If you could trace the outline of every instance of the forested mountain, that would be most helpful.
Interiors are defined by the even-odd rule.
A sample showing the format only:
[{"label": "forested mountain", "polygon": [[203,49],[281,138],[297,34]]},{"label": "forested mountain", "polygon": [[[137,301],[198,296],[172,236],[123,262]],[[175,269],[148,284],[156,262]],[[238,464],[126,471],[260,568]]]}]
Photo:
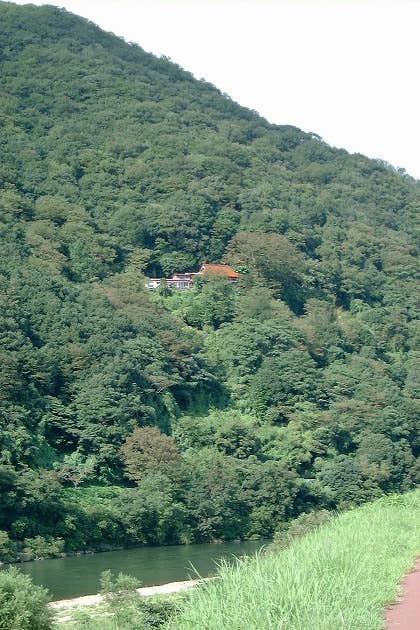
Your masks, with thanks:
[{"label": "forested mountain", "polygon": [[[419,183],[388,165],[329,147],[318,137],[289,126],[274,126],[167,60],[157,58],[82,19],[54,7],[17,6],[0,1],[0,466],[0,556],[11,558],[24,549],[27,557],[142,543],[168,543],[271,535],[276,528],[306,510],[347,507],[390,491],[409,489],[419,481],[418,388],[416,365],[418,350],[415,220],[419,209]],[[242,274],[238,287],[220,278],[206,279],[187,292],[147,292],[144,277],[196,270],[204,262],[227,262]]]}]

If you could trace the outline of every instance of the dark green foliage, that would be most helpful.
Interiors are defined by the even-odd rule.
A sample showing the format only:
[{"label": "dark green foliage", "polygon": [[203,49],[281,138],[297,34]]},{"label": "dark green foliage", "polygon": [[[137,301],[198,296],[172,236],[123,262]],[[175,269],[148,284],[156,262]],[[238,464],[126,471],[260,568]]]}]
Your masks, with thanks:
[{"label": "dark green foliage", "polygon": [[304,295],[304,288],[306,273],[306,265],[298,250],[285,236],[271,232],[259,232],[238,232],[230,242],[226,255],[237,265],[244,265],[246,269],[259,275],[266,284],[273,289],[274,295],[283,299],[293,310],[301,311]]},{"label": "dark green foliage", "polygon": [[237,461],[232,458],[223,457],[220,453],[209,448],[200,450],[187,459],[189,477],[185,481],[185,498],[190,521],[193,529],[194,541],[199,542],[217,539],[232,539],[240,537],[244,532],[250,507],[246,501],[241,486],[241,478],[240,469]]},{"label": "dark green foliage", "polygon": [[263,416],[266,411],[272,421],[285,421],[298,402],[305,400],[322,404],[323,400],[322,391],[319,384],[320,376],[315,361],[305,352],[295,349],[290,349],[275,356],[265,359],[252,382],[251,391],[251,402],[258,415]]},{"label": "dark green foliage", "polygon": [[186,513],[185,506],[178,499],[175,486],[164,474],[158,473],[143,478],[136,490],[124,490],[113,503],[114,508],[117,512],[119,521],[123,524],[123,533],[125,537],[125,542],[131,544],[175,544],[186,541],[183,538],[186,525]]},{"label": "dark green foliage", "polygon": [[[317,137],[289,126],[273,126],[167,60],[157,58],[60,9],[0,3],[1,74],[0,117],[0,549],[1,558],[52,556],[62,552],[139,544],[163,544],[272,534],[278,525],[304,512],[352,505],[387,492],[405,490],[419,482],[418,330],[416,220],[419,207],[419,183],[385,164],[329,147]],[[190,291],[146,291],[144,277],[196,270],[205,262],[227,261],[242,274],[237,285],[218,277],[200,279]],[[159,445],[131,448],[131,473],[122,449],[140,431],[160,436]]]},{"label": "dark green foliage", "polygon": [[240,459],[245,459],[260,452],[261,445],[261,441],[257,433],[245,424],[238,422],[233,422],[227,424],[218,434],[215,440],[215,444],[218,450],[227,455],[231,455]]},{"label": "dark green foliage", "polygon": [[235,289],[229,281],[223,278],[214,277],[204,281],[198,288],[195,297],[187,307],[185,311],[185,320],[190,325],[199,328],[210,326],[214,328],[219,328],[221,324],[232,321],[234,313]]}]

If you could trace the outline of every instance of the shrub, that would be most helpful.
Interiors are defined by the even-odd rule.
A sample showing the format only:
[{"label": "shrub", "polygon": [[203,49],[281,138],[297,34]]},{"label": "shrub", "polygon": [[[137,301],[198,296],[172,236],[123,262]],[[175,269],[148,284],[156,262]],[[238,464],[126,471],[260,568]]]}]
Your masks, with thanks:
[{"label": "shrub", "polygon": [[119,573],[115,578],[109,570],[102,573],[101,578],[101,591],[104,596],[108,612],[116,622],[118,626],[127,630],[146,630],[160,627],[164,624],[174,615],[177,610],[175,602],[168,600],[147,600],[136,592],[140,584],[137,578]]},{"label": "shrub", "polygon": [[25,558],[29,560],[36,560],[58,556],[63,553],[64,547],[64,539],[49,537],[45,538],[41,536],[36,536],[33,538],[24,538],[24,546],[23,553],[25,554]]},{"label": "shrub", "polygon": [[312,531],[328,521],[334,516],[333,512],[326,510],[320,510],[307,513],[302,513],[299,517],[288,523],[282,524],[276,531],[274,537],[274,545],[281,547],[286,547],[291,543],[293,539],[301,537]]},{"label": "shrub", "polygon": [[14,559],[14,553],[13,544],[9,537],[8,533],[6,531],[0,530],[0,562],[8,562]]},{"label": "shrub", "polygon": [[33,584],[31,578],[21,573],[15,567],[11,567],[6,570],[0,572],[0,630],[49,630],[52,626],[52,611],[47,607],[48,597],[48,591],[44,588]]}]

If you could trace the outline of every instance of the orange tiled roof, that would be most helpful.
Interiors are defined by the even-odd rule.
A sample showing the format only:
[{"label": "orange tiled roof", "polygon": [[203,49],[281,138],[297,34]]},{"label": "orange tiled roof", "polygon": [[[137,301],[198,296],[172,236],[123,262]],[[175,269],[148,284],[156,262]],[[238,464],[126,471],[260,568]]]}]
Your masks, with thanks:
[{"label": "orange tiled roof", "polygon": [[211,274],[227,276],[227,277],[232,278],[238,279],[240,276],[240,274],[234,271],[229,265],[219,264],[212,264],[206,263],[202,265],[199,273],[202,274],[207,274],[207,273]]}]

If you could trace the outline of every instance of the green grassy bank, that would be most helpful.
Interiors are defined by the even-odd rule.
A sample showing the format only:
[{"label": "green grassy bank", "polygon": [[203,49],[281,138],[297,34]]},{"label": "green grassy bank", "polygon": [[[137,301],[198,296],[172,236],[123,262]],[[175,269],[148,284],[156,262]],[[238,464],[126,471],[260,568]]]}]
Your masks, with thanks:
[{"label": "green grassy bank", "polygon": [[420,553],[420,490],[399,496],[390,496],[341,515],[316,531],[296,541],[288,548],[273,554],[240,561],[235,568],[222,567],[219,580],[207,584],[189,595],[186,606],[180,614],[172,619],[168,626],[171,630],[204,628],[208,630],[216,629],[295,630],[371,630],[383,627],[382,612],[387,603],[395,597],[401,577],[412,565],[416,556]]}]

